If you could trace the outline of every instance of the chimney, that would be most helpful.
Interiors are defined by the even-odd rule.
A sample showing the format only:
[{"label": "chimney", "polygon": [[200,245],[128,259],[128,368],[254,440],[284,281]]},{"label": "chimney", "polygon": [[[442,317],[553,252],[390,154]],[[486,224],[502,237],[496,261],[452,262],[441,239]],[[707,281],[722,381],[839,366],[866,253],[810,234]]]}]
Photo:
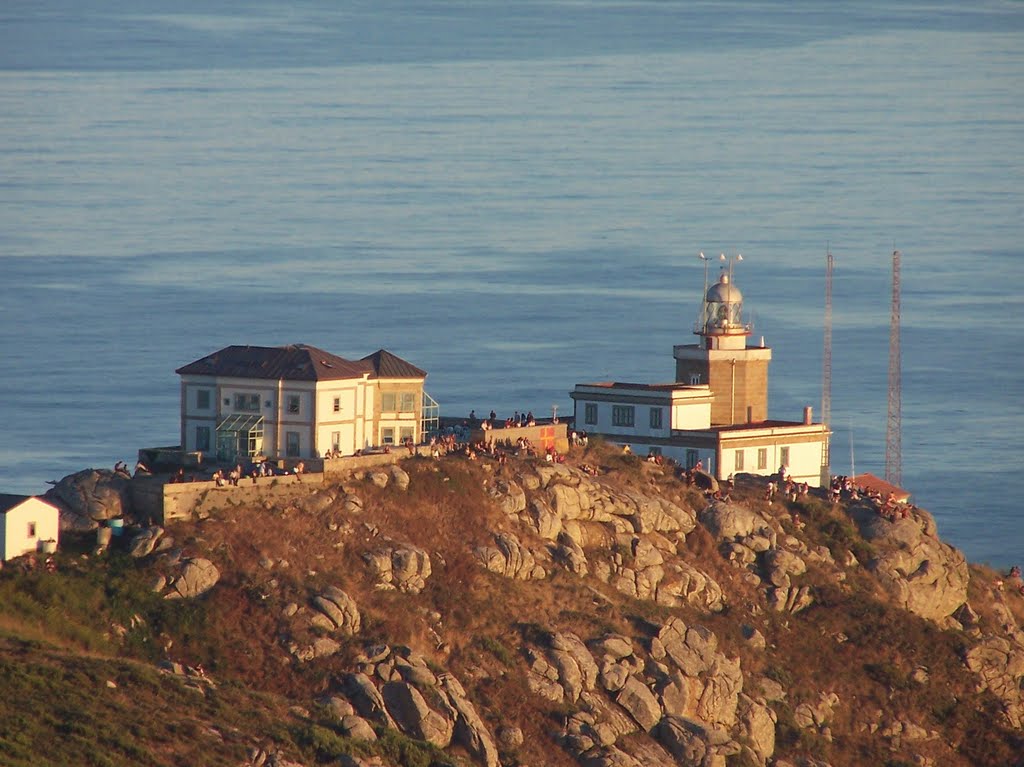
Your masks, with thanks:
[{"label": "chimney", "polygon": [[813,420],[812,416],[813,408],[810,406],[805,406],[803,413],[803,422],[806,426],[812,424]]}]

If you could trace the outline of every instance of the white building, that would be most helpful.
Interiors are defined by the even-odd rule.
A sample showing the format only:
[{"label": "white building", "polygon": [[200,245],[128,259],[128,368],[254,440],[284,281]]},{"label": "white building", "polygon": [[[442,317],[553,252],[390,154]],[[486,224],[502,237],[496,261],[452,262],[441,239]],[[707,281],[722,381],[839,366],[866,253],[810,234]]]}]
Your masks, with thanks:
[{"label": "white building", "polygon": [[4,561],[39,550],[41,542],[52,541],[56,544],[59,540],[59,512],[56,507],[38,497],[17,495],[0,494],[0,561]]},{"label": "white building", "polygon": [[675,346],[676,382],[661,384],[617,383],[610,382],[578,384],[570,395],[575,403],[575,427],[626,446],[641,456],[653,453],[671,457],[688,468],[699,465],[721,480],[738,473],[773,474],[783,466],[794,480],[816,486],[828,481],[827,457],[830,432],[825,424],[812,422],[810,407],[799,422],[767,419],[767,380],[771,351],[763,345],[746,346],[753,327],[743,320],[741,292],[731,283],[731,274],[723,272],[718,283],[705,291],[703,304],[694,333],[700,337],[699,344]]},{"label": "white building", "polygon": [[224,460],[257,456],[302,458],[317,457],[335,449],[345,456],[373,446],[400,444],[409,439],[418,444],[436,421],[437,405],[423,389],[427,373],[383,349],[354,362],[305,344],[277,347],[229,346],[176,370],[181,377],[181,448],[186,452],[202,451]]}]

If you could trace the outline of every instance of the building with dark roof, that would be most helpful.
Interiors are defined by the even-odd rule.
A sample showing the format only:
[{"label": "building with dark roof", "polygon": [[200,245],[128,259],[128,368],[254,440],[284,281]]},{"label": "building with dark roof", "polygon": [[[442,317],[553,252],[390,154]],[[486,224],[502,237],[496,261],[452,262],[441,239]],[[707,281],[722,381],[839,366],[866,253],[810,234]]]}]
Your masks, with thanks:
[{"label": "building with dark roof", "polygon": [[181,445],[184,452],[202,452],[229,461],[260,457],[293,458],[321,457],[333,451],[345,456],[370,447],[421,441],[437,420],[437,405],[423,389],[427,372],[383,349],[357,360],[349,360],[303,343],[278,347],[231,345],[178,368],[181,379]]}]

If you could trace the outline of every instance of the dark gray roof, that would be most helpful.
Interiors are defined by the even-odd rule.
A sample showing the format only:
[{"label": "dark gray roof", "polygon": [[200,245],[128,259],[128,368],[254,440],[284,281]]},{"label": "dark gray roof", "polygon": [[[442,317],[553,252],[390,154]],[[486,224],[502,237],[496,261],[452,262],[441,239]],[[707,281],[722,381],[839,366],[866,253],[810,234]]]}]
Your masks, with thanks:
[{"label": "dark gray roof", "polygon": [[371,377],[425,377],[426,373],[383,349],[359,361],[348,360],[303,343],[281,347],[229,346],[177,369],[177,374],[226,377],[312,381],[358,378],[368,373]]},{"label": "dark gray roof", "polygon": [[33,496],[18,495],[12,494],[0,494],[0,514],[5,513],[10,510],[19,505]]},{"label": "dark gray roof", "polygon": [[381,349],[363,358],[360,362],[368,362],[373,367],[374,377],[383,378],[425,378],[427,373],[421,369],[385,350]]}]

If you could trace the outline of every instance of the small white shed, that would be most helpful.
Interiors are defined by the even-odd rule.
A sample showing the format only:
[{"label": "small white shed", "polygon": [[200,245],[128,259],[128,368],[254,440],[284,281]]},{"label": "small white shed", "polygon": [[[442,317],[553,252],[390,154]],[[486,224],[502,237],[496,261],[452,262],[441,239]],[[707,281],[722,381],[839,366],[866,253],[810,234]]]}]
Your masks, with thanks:
[{"label": "small white shed", "polygon": [[0,561],[4,561],[39,550],[40,542],[47,541],[57,542],[59,538],[59,510],[51,504],[35,496],[0,494]]}]

